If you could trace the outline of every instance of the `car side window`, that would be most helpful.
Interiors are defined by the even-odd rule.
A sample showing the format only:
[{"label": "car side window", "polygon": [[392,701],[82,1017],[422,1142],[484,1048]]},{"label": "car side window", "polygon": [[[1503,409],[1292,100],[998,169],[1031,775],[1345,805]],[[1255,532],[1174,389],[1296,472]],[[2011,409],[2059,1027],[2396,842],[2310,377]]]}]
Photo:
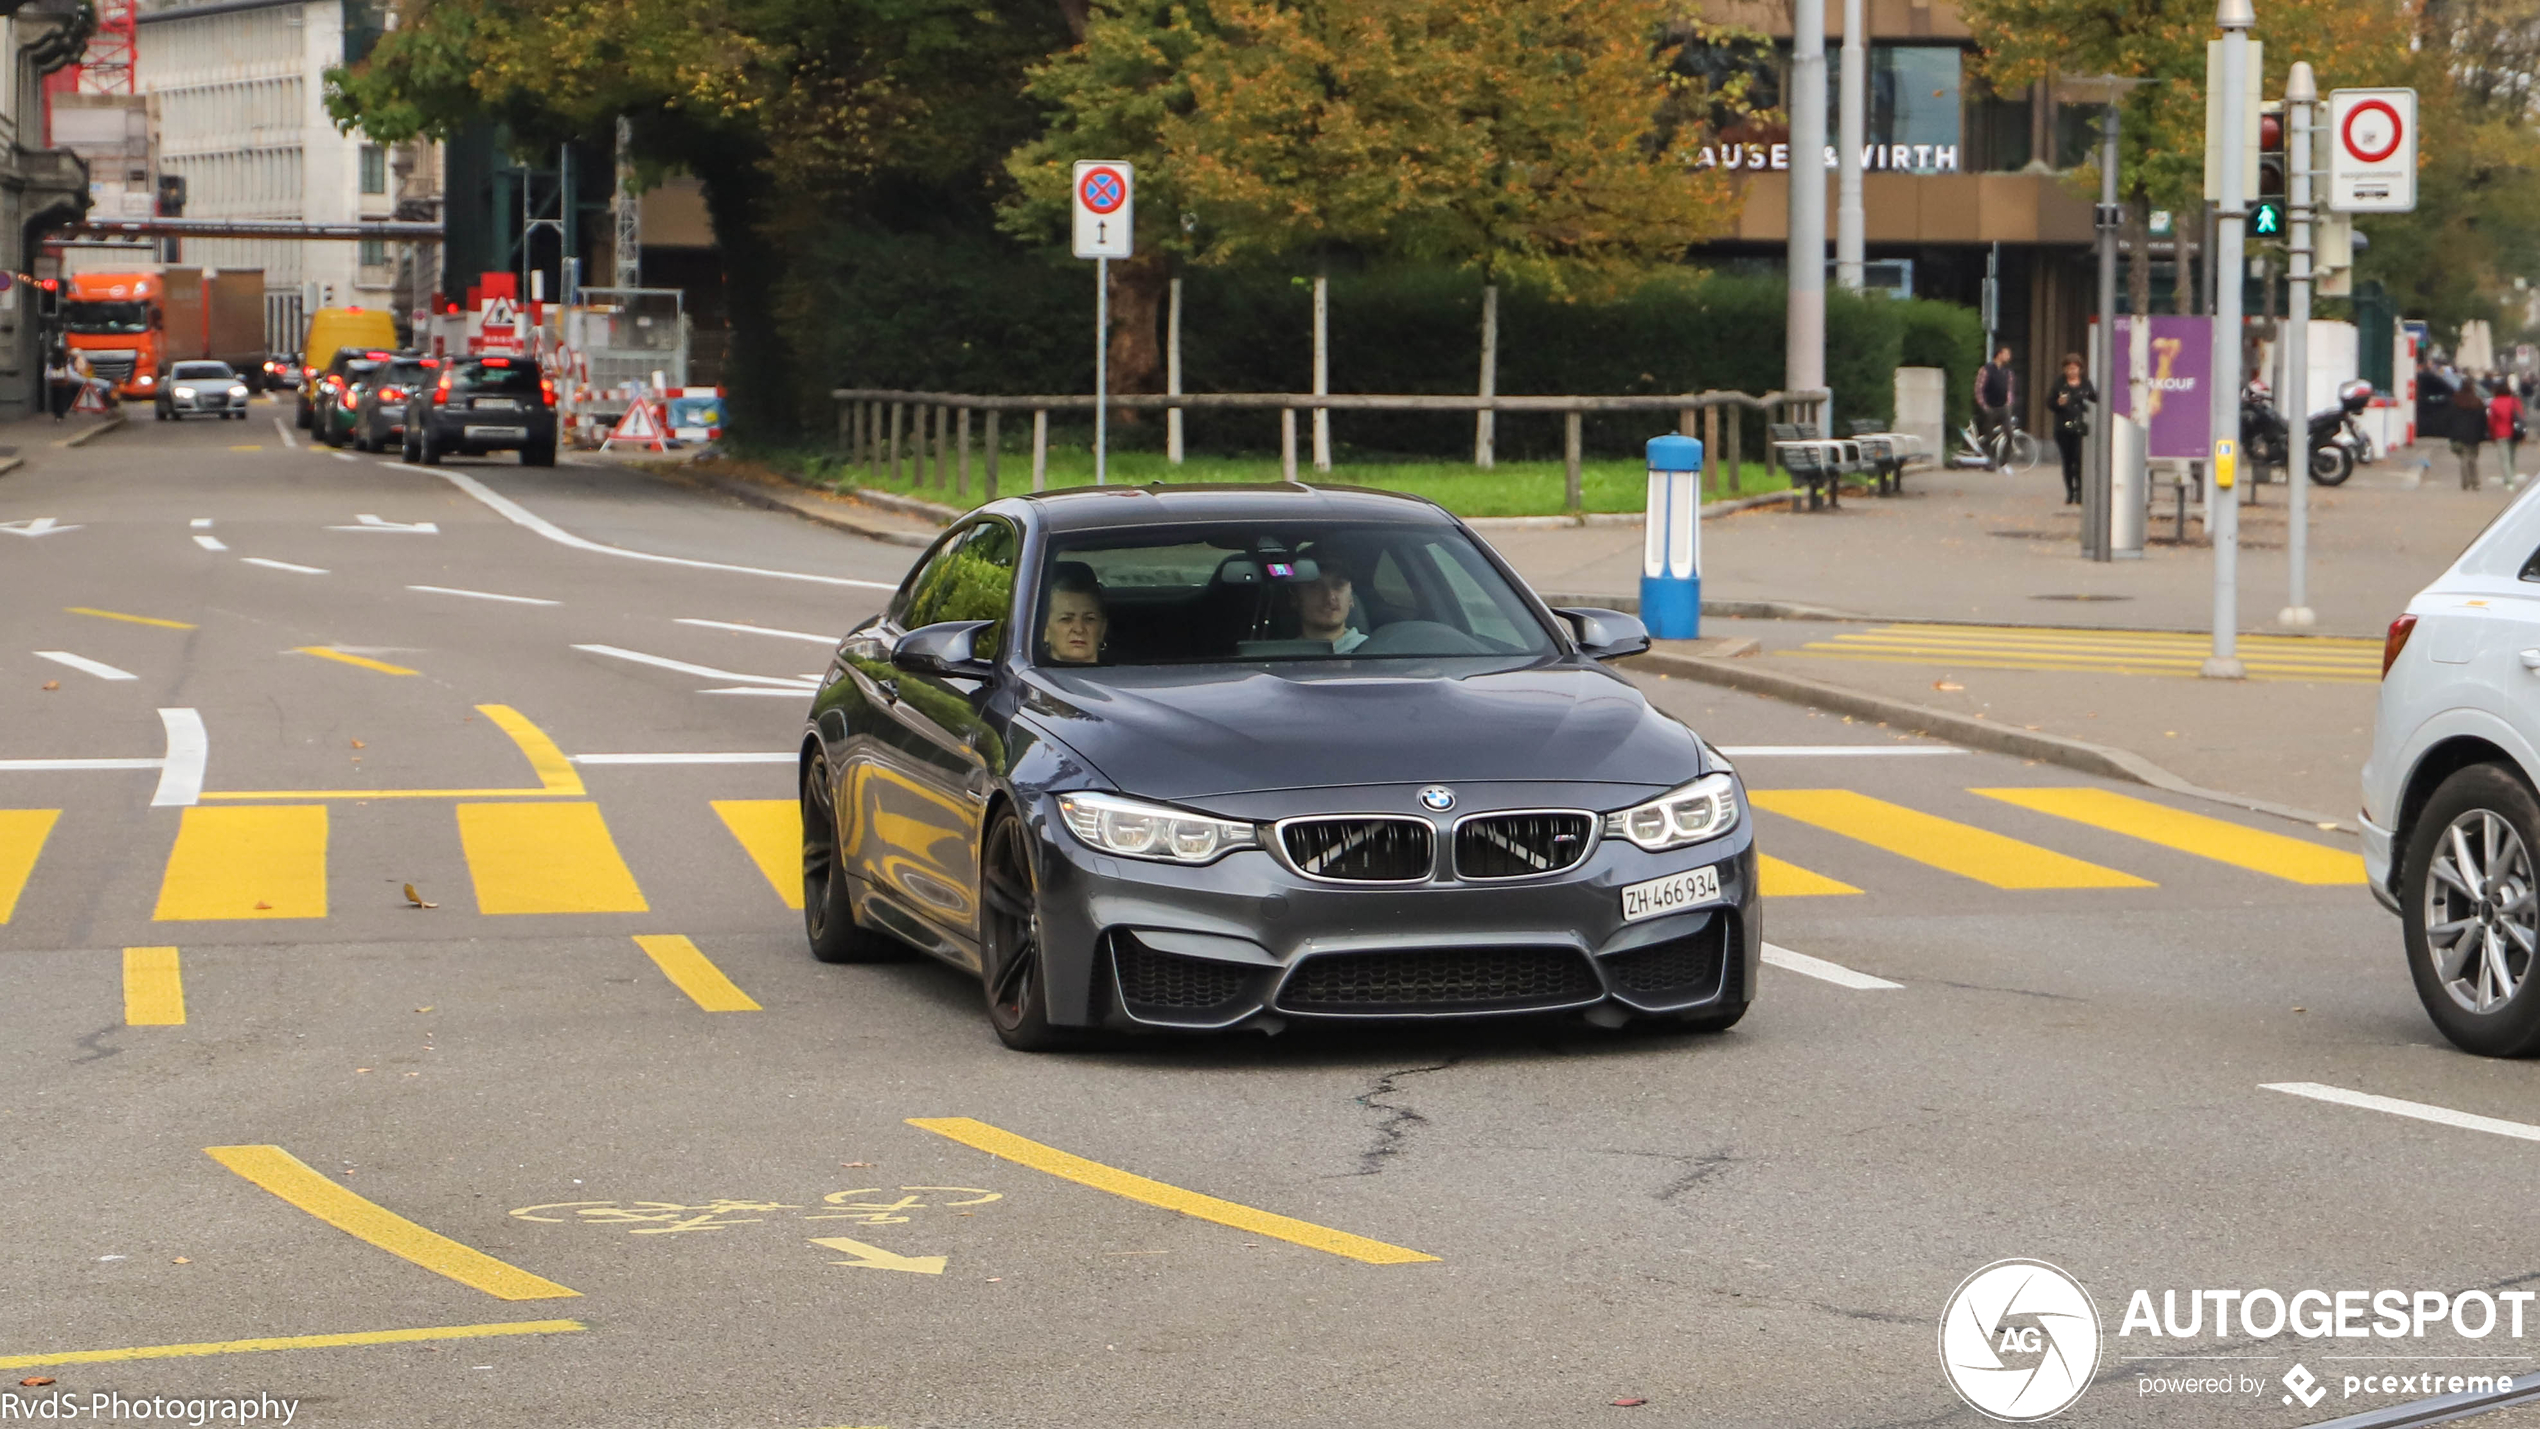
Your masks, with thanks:
[{"label": "car side window", "polygon": [[974,651],[987,652],[1000,648],[1005,621],[1011,609],[1019,542],[1012,528],[992,517],[964,530],[927,561],[910,583],[908,597],[899,620],[904,630],[947,621],[980,620],[994,623],[974,639]]},{"label": "car side window", "polygon": [[2540,549],[2535,549],[2531,555],[2522,566],[2518,574],[2520,580],[2528,582],[2540,582]]}]

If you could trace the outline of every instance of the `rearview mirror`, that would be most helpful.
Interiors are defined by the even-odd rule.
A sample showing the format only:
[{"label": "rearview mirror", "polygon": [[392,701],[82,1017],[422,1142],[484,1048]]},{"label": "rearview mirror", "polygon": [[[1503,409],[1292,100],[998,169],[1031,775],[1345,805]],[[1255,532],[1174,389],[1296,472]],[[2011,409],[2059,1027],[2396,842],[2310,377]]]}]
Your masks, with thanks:
[{"label": "rearview mirror", "polygon": [[975,634],[992,627],[996,622],[974,620],[942,622],[921,627],[902,636],[894,645],[891,658],[894,668],[907,673],[942,678],[991,679],[995,672],[992,662],[975,658]]},{"label": "rearview mirror", "polygon": [[1570,624],[1582,653],[1595,660],[1607,660],[1643,654],[1651,648],[1651,640],[1644,625],[1635,616],[1613,610],[1590,608],[1561,608],[1553,611]]}]

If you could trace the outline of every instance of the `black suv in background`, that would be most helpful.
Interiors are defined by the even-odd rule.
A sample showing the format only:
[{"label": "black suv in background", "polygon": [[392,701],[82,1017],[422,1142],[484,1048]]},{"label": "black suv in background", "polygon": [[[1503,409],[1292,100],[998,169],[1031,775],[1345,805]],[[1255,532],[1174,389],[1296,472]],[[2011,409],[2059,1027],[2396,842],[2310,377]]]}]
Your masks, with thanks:
[{"label": "black suv in background", "polygon": [[368,375],[356,388],[356,409],[351,418],[350,442],[358,451],[377,452],[403,440],[409,404],[433,385],[441,361],[437,359],[401,353],[388,364]]},{"label": "black suv in background", "polygon": [[558,430],[553,386],[536,361],[524,356],[455,356],[445,360],[436,384],[418,390],[408,404],[403,434],[403,459],[429,465],[450,454],[474,455],[497,450],[518,450],[523,465],[552,466],[556,459]]}]

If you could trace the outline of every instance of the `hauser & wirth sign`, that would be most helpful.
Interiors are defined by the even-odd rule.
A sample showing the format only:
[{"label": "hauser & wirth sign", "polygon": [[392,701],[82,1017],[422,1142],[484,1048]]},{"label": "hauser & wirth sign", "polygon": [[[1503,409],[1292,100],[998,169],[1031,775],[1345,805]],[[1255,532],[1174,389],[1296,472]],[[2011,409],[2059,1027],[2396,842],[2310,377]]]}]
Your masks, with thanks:
[{"label": "hauser & wirth sign", "polygon": [[[1930,172],[1956,172],[1959,168],[1959,145],[1923,144],[1872,144],[1863,146],[1862,168],[1866,171]],[[1786,171],[1789,167],[1789,144],[1752,142],[1703,145],[1696,153],[1691,167],[1757,171]],[[1825,170],[1831,174],[1838,166],[1838,153],[1832,145],[1823,149]]]}]

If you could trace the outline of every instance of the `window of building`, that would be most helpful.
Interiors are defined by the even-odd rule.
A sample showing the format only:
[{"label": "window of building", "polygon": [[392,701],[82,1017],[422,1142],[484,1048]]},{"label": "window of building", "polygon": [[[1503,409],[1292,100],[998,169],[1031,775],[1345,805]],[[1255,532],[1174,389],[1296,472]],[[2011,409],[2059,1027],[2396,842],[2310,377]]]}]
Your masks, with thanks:
[{"label": "window of building", "polygon": [[[1890,148],[1890,161],[1877,167],[1932,172],[1959,168],[1961,137],[1962,51],[1955,47],[1874,45],[1870,49],[1870,88],[1867,124],[1869,143]],[[1909,157],[1898,163],[1892,155],[1899,145],[1909,149]]]},{"label": "window of building", "polygon": [[383,195],[387,193],[387,166],[384,148],[376,145],[363,145],[359,152],[360,192],[365,195]]},{"label": "window of building", "polygon": [[385,240],[376,238],[359,239],[359,249],[358,262],[365,267],[374,267],[387,265],[388,258]]}]

